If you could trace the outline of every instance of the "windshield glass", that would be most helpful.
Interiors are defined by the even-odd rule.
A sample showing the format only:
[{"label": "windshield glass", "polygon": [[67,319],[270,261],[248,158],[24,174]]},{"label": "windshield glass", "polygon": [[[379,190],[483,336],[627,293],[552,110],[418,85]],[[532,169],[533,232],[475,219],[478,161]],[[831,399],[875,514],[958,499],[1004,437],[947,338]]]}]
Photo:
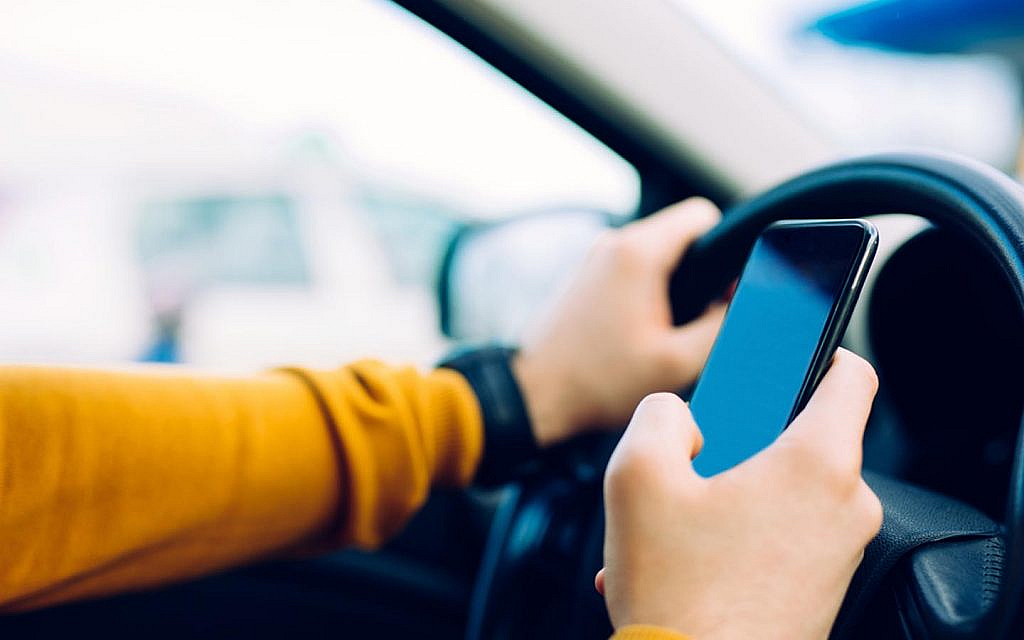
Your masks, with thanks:
[{"label": "windshield glass", "polygon": [[[675,0],[739,57],[853,153],[919,145],[961,153],[1012,172],[1020,170],[1017,163],[1021,129],[1021,71],[1024,67],[1024,16],[1017,3],[1004,0],[888,0],[881,2],[846,0]],[[837,20],[835,13],[861,5],[870,5],[870,15],[862,7],[854,18]],[[1004,19],[991,17],[1000,11],[1007,14]]]}]

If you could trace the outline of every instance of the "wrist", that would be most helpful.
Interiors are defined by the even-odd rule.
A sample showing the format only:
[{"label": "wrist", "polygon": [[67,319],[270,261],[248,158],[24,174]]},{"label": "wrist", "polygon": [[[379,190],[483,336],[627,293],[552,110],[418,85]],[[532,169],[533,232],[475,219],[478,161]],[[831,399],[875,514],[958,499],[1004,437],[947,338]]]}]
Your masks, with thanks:
[{"label": "wrist", "polygon": [[557,369],[549,363],[539,362],[528,352],[524,353],[520,352],[511,361],[512,370],[520,386],[535,440],[540,447],[547,447],[567,439],[574,434],[573,423],[567,401],[569,394],[566,385],[560,381]]},{"label": "wrist", "polygon": [[495,485],[510,481],[528,472],[536,463],[539,457],[539,450],[526,405],[523,391],[514,372],[512,363],[516,353],[514,349],[496,346],[462,351],[442,362],[440,366],[456,370],[465,378],[477,398],[484,435],[483,452],[474,481],[485,486]]}]

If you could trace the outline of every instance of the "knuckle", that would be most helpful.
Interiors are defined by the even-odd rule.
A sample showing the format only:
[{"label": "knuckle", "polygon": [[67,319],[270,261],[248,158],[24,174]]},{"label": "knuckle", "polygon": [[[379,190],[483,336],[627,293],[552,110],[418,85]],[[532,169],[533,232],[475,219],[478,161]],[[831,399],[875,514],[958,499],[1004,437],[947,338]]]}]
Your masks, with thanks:
[{"label": "knuckle", "polygon": [[610,498],[615,498],[627,493],[629,475],[626,471],[624,465],[620,462],[621,458],[616,451],[616,455],[612,457],[605,470],[603,482],[605,495]]},{"label": "knuckle", "polygon": [[664,466],[657,451],[649,447],[636,446],[631,444],[617,450],[609,463],[605,476],[605,486],[611,493],[631,495],[661,485],[665,480]]},{"label": "knuckle", "polygon": [[791,473],[795,474],[799,477],[808,475],[814,468],[814,457],[810,448],[802,439],[794,437],[788,437],[779,441],[780,444],[785,444],[785,447],[777,447],[779,454],[786,469]]},{"label": "knuckle", "polygon": [[605,484],[610,488],[627,488],[634,483],[636,476],[645,472],[646,467],[650,464],[646,459],[650,458],[642,451],[638,451],[638,447],[623,443],[615,450],[615,454],[608,463],[608,467],[604,473]]},{"label": "knuckle", "polygon": [[861,481],[859,461],[845,452],[832,451],[828,453],[815,443],[807,442],[801,438],[792,438],[787,449],[790,471],[798,476],[812,481],[829,494],[843,500],[853,493]]},{"label": "knuckle", "polygon": [[789,467],[796,472],[807,474],[814,474],[820,470],[820,456],[817,449],[813,443],[807,441],[803,438],[797,437],[790,437],[785,440],[787,446],[784,448],[784,457]]},{"label": "knuckle", "polygon": [[875,536],[880,530],[882,526],[884,517],[884,509],[879,498],[866,484],[862,483],[862,487],[860,493],[860,508],[859,519],[863,522],[866,532],[866,536],[869,540]]},{"label": "knuckle", "polygon": [[848,455],[838,455],[834,454],[826,456],[820,463],[822,475],[826,486],[839,496],[844,497],[854,494],[862,481],[860,474],[860,465]]},{"label": "knuckle", "polygon": [[625,228],[607,233],[600,242],[601,250],[613,264],[620,268],[628,268],[641,263],[646,259],[646,252],[640,236],[634,229]]}]

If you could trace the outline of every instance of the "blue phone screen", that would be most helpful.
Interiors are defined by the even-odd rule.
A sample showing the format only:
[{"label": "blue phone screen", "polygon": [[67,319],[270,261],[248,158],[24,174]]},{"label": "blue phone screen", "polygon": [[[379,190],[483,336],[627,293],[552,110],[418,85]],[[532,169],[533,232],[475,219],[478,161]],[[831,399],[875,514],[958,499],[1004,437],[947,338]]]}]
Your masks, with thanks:
[{"label": "blue phone screen", "polygon": [[704,436],[704,447],[694,461],[695,470],[705,477],[733,467],[772,443],[787,425],[794,410],[831,315],[845,287],[864,238],[863,228],[853,225],[770,227],[757,241],[740,278],[727,315],[690,402],[691,410]]}]

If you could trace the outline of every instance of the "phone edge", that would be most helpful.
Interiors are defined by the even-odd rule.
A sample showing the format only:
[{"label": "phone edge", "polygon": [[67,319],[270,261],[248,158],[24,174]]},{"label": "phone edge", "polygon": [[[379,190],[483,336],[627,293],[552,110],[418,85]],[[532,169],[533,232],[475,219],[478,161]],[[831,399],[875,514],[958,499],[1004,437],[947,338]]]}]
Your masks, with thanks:
[{"label": "phone edge", "polygon": [[819,342],[803,385],[791,414],[787,420],[787,427],[805,407],[811,396],[830,366],[831,361],[845,334],[852,317],[852,313],[861,294],[878,247],[878,231],[874,224],[864,219],[851,219],[843,222],[853,222],[866,231],[865,238],[855,259],[857,266],[852,270],[844,287],[845,294],[834,306],[827,321],[823,334],[827,338]]}]

